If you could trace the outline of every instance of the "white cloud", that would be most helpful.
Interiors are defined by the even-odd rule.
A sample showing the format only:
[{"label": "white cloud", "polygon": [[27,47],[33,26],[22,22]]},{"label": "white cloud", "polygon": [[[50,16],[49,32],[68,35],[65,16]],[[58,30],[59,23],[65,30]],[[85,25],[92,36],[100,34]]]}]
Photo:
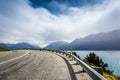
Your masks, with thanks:
[{"label": "white cloud", "polygon": [[[38,44],[41,46],[43,46],[53,41],[63,40],[66,41],[72,41],[73,39],[83,37],[87,35],[104,31],[108,31],[120,28],[120,22],[119,24],[120,18],[120,2],[119,0],[115,2],[113,1],[115,0],[109,0],[111,1],[104,3],[106,4],[101,4],[90,7],[92,6],[89,6],[80,8],[74,7],[69,7],[68,6],[67,11],[65,14],[55,15],[50,13],[47,9],[43,8],[39,8],[35,9],[31,7],[28,3],[30,3],[26,0],[15,0],[14,2],[6,3],[7,0],[3,0],[0,4],[0,42],[12,43],[21,42],[28,42],[34,44]],[[66,10],[66,8],[64,5],[62,8],[64,7]]]}]

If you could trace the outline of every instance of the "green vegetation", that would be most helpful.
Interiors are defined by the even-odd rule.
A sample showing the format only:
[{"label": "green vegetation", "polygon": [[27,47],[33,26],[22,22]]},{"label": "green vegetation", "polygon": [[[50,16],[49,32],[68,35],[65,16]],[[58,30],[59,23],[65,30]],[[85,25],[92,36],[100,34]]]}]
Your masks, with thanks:
[{"label": "green vegetation", "polygon": [[120,80],[120,78],[118,77],[113,74],[107,73],[108,72],[103,72],[103,76],[106,78],[108,79],[106,80]]},{"label": "green vegetation", "polygon": [[[86,59],[82,61],[86,62],[89,66],[95,66],[102,67],[104,71],[103,74],[104,77],[108,80],[120,80],[120,77],[115,76],[113,73],[113,71],[107,70],[108,64],[103,62],[103,61],[100,57],[99,59],[99,55],[98,57],[95,53],[91,53],[84,58]],[[67,53],[55,50],[43,49],[39,49],[41,52],[41,50],[46,51],[50,51],[58,53],[62,53],[63,55]],[[72,52],[72,54],[80,59],[81,59],[79,55],[75,52]]]},{"label": "green vegetation", "polygon": [[113,73],[113,71],[107,69],[108,65],[106,62],[105,64],[101,58],[98,57],[100,56],[97,56],[94,52],[92,53],[91,53],[85,57],[85,62],[89,64],[88,65],[92,66],[96,66],[104,68],[103,69],[103,76],[108,79],[113,80],[119,80],[118,77],[116,77]]},{"label": "green vegetation", "polygon": [[[103,70],[107,71],[106,68],[107,66],[108,68],[108,64],[103,62],[101,58],[99,58],[95,53],[91,53],[85,57],[85,60],[90,64],[91,63],[95,65],[96,66],[102,67],[103,69]],[[110,72],[110,71],[109,70],[109,72]]]},{"label": "green vegetation", "polygon": [[0,46],[0,51],[9,51],[9,49],[1,47]]},{"label": "green vegetation", "polygon": [[75,52],[72,52],[72,54],[80,59],[81,59],[79,55]]}]

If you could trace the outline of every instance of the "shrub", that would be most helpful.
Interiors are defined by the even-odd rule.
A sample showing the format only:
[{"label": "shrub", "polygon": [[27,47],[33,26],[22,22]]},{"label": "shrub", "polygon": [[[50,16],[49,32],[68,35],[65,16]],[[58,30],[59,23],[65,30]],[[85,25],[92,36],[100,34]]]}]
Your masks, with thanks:
[{"label": "shrub", "polygon": [[72,52],[72,56],[73,55],[79,58],[80,59],[81,59],[79,55],[75,52]]},{"label": "shrub", "polygon": [[91,53],[85,57],[85,60],[90,64],[91,63],[95,65],[96,66],[102,67],[104,69],[102,70],[108,71],[106,69],[108,66],[108,64],[103,62],[101,58],[98,57],[100,56],[97,56],[94,52],[92,53]]}]

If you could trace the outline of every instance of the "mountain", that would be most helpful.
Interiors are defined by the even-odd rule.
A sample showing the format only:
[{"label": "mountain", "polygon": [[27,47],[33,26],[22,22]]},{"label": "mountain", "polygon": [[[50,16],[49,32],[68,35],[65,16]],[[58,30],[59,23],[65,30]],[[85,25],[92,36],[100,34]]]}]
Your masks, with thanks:
[{"label": "mountain", "polygon": [[6,48],[12,50],[16,49],[29,48],[41,48],[38,46],[33,45],[23,42],[22,43],[12,44],[0,43],[0,47]]},{"label": "mountain", "polygon": [[89,35],[84,38],[77,39],[70,43],[69,47],[70,47],[77,50],[120,50],[120,37],[119,33],[120,35],[120,30],[116,30],[111,32],[106,32],[95,34]]},{"label": "mountain", "polygon": [[60,45],[56,42],[55,41],[54,46],[53,44],[51,48],[53,49],[57,49],[55,48],[60,49],[71,49],[71,48],[75,50],[120,50],[120,30],[116,30],[114,31],[108,32],[104,32],[96,34],[89,35],[83,38],[80,38],[76,39],[70,43],[68,44],[62,44],[62,46],[58,46]]},{"label": "mountain", "polygon": [[52,49],[59,50],[64,48],[62,47],[66,47],[64,45],[70,44],[68,42],[60,41],[56,41],[58,42],[54,42],[45,47],[47,49]]}]

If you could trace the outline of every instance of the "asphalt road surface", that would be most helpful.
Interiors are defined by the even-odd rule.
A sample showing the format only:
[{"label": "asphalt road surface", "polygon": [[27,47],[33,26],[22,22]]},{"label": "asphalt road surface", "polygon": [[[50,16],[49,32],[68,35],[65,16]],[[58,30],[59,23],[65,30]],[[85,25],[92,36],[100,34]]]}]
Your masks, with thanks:
[{"label": "asphalt road surface", "polygon": [[0,52],[0,80],[92,80],[87,73],[82,71],[84,69],[78,65],[76,65],[76,61],[70,59],[70,58],[60,55],[59,55],[55,53],[46,51],[28,50],[15,50],[17,51],[12,51]]},{"label": "asphalt road surface", "polygon": [[[0,80],[73,80],[70,75],[68,67],[64,59],[57,55],[53,54],[49,53],[51,52],[34,51],[30,51],[21,50],[17,51],[3,52],[0,52]],[[19,56],[25,55],[26,54],[28,55],[21,57]],[[28,52],[30,54],[27,54]]]}]

